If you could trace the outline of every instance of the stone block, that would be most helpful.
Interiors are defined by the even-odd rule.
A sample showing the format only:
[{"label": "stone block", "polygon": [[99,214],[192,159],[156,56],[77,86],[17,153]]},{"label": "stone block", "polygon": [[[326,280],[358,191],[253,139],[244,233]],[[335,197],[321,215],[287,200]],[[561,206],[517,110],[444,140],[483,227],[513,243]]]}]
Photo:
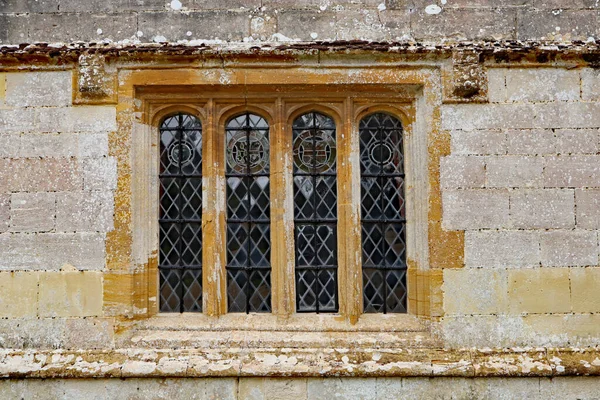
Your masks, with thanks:
[{"label": "stone block", "polygon": [[324,398],[330,399],[337,398],[350,398],[360,400],[372,399],[373,395],[374,389],[363,383],[361,379],[343,378],[330,379],[326,378],[308,378],[307,383],[309,399]]},{"label": "stone block", "polygon": [[69,69],[68,71],[23,72],[9,73],[6,74],[6,104],[13,107],[61,106],[69,106],[72,101],[72,73]]},{"label": "stone block", "polygon": [[5,104],[6,90],[6,73],[0,73],[0,106],[1,106]]},{"label": "stone block", "polygon": [[21,134],[17,133],[13,133],[11,134],[0,134],[0,158],[16,158],[21,156]]},{"label": "stone block", "polygon": [[10,215],[10,202],[11,194],[0,194],[0,233],[7,231],[9,227]]},{"label": "stone block", "polygon": [[312,11],[292,10],[283,10],[278,13],[278,32],[291,39],[299,39],[304,41],[325,40],[336,40],[336,35],[335,14],[331,12],[322,12],[319,10]]},{"label": "stone block", "polygon": [[530,102],[553,101],[575,101],[580,99],[580,76],[578,70],[570,70],[559,68],[511,68],[505,70],[506,81],[507,99],[510,102]]},{"label": "stone block", "polygon": [[102,273],[94,271],[79,271],[75,272],[59,271],[57,272],[40,272],[39,285],[39,315],[42,317],[80,317],[101,316],[102,312],[103,296]]},{"label": "stone block", "polygon": [[585,268],[570,268],[571,292],[571,300],[574,313],[596,313],[600,312],[600,290],[597,289],[600,287],[600,267],[589,267]]},{"label": "stone block", "polygon": [[556,150],[561,154],[597,154],[600,150],[600,131],[597,129],[558,129],[555,131],[556,137]]},{"label": "stone block", "polygon": [[0,13],[34,13],[55,12],[59,12],[59,1],[55,0],[38,0],[34,1],[24,0],[3,0],[0,4]]},{"label": "stone block", "polygon": [[[400,41],[410,36],[410,14],[404,11],[386,10],[384,12],[380,12],[379,17],[383,26],[385,37],[389,37],[389,40],[394,41]],[[378,5],[382,3],[378,1]]]},{"label": "stone block", "polygon": [[307,378],[294,378],[290,379],[282,378],[240,378],[238,386],[238,394],[239,398],[251,400],[286,400],[307,399]]},{"label": "stone block", "polygon": [[86,318],[67,318],[65,322],[65,336],[61,347],[67,349],[109,349],[114,348],[114,326],[112,318],[94,318],[88,317]]},{"label": "stone block", "polygon": [[358,11],[348,10],[335,14],[335,33],[337,40],[392,40],[406,36],[410,34],[409,14],[402,12],[395,12],[393,16],[386,13],[378,13],[377,9],[363,9]]},{"label": "stone block", "polygon": [[103,157],[99,158],[86,158],[80,159],[81,167],[84,183],[84,190],[99,190],[103,191],[116,189],[117,185],[117,163],[115,158],[111,157]]},{"label": "stone block", "polygon": [[21,146],[19,156],[22,157],[54,157],[58,158],[63,157],[72,157],[77,155],[77,151],[78,143],[76,134],[62,133],[60,134],[27,134],[21,135],[20,140]]},{"label": "stone block", "polygon": [[70,264],[81,270],[102,270],[105,266],[105,239],[104,234],[94,233],[40,233],[36,234],[22,233],[1,233],[0,238],[0,270],[58,270],[66,264]]},{"label": "stone block", "polygon": [[533,129],[517,130],[511,129],[507,131],[507,150],[508,154],[523,155],[537,155],[556,154],[557,150],[555,133],[549,129]]},{"label": "stone block", "polygon": [[507,306],[507,270],[476,269],[464,268],[462,269],[444,269],[444,282],[443,286],[444,296],[444,307],[445,315],[457,315],[490,314],[505,313]]},{"label": "stone block", "polygon": [[475,347],[489,347],[493,348],[502,347],[512,347],[521,345],[525,345],[529,342],[524,333],[523,317],[519,316],[501,315],[471,315],[467,316],[444,316],[440,325],[441,333],[446,347],[462,348]]},{"label": "stone block", "polygon": [[488,71],[488,94],[489,102],[494,103],[501,103],[506,102],[507,96],[506,80],[505,76],[506,68],[489,68]]},{"label": "stone block", "polygon": [[507,227],[509,219],[509,195],[507,191],[493,190],[454,190],[443,192],[443,228],[447,230],[457,230],[490,229]]},{"label": "stone block", "polygon": [[484,186],[485,182],[485,158],[476,156],[445,156],[440,161],[440,181],[442,188],[448,189],[471,188],[480,188]]},{"label": "stone block", "polygon": [[47,192],[56,191],[61,191],[78,190],[82,188],[83,182],[79,167],[76,160],[68,158],[29,158],[27,159],[0,159],[0,187],[7,191]]},{"label": "stone block", "polygon": [[0,14],[0,45],[7,45],[11,44],[14,45],[26,42],[28,41],[28,26],[30,22],[29,15],[14,15]]},{"label": "stone block", "polygon": [[475,130],[471,131],[457,130],[451,131],[451,149],[452,155],[494,155],[506,153],[506,136],[504,132],[500,130]]},{"label": "stone block", "polygon": [[539,266],[540,260],[539,232],[514,230],[515,231],[467,231],[465,234],[465,266],[470,267],[496,268],[517,267],[526,267]]},{"label": "stone block", "polygon": [[583,101],[600,101],[600,70],[595,68],[583,68],[581,71],[581,93]]},{"label": "stone block", "polygon": [[112,106],[78,106],[76,107],[52,108],[43,108],[37,109],[38,129],[42,132],[95,132],[112,131],[116,130],[116,108]]},{"label": "stone block", "polygon": [[269,40],[277,31],[276,23],[277,23],[275,14],[268,14],[263,12],[259,12],[252,16],[250,22],[250,32],[253,38],[261,40]]},{"label": "stone block", "polygon": [[482,129],[504,129],[508,127],[515,129],[548,129],[571,128],[597,128],[600,124],[600,103],[582,102],[551,102],[547,103],[515,103],[501,104],[497,103],[487,104],[446,104],[441,107],[442,115],[442,129],[446,130],[461,129],[465,130]]},{"label": "stone block", "polygon": [[510,220],[512,228],[535,229],[572,228],[576,225],[574,215],[575,210],[574,199],[574,191],[569,189],[520,189],[512,192],[510,196]]},{"label": "stone block", "polygon": [[544,178],[544,187],[573,187],[577,188],[584,187],[600,187],[600,155],[575,155],[571,156],[566,156],[546,157],[545,161]]},{"label": "stone block", "polygon": [[158,42],[184,40],[215,40],[240,41],[245,37],[250,37],[250,16],[248,12],[221,11],[201,11],[171,12],[143,12],[138,15],[138,31],[142,31],[145,42]]},{"label": "stone block", "polygon": [[113,229],[113,218],[114,208],[113,193],[109,191],[81,191],[79,192],[60,192],[56,194],[56,231],[61,232],[107,232]]},{"label": "stone block", "polygon": [[552,41],[575,40],[586,40],[590,37],[596,37],[598,33],[597,28],[596,14],[585,10],[563,10],[557,13],[552,10],[535,10],[531,8],[518,9],[517,20],[517,40],[547,40]]},{"label": "stone block", "polygon": [[560,230],[550,231],[542,232],[540,237],[541,241],[541,254],[542,266],[589,266],[598,265],[598,258],[599,252],[597,231],[573,230],[564,231]]},{"label": "stone block", "polygon": [[600,229],[600,189],[575,189],[576,209],[576,224],[578,228],[589,229]]},{"label": "stone block", "polygon": [[28,132],[36,129],[36,119],[35,114],[36,110],[32,108],[26,109],[0,109],[0,133],[19,132]]},{"label": "stone block", "polygon": [[567,313],[571,311],[569,271],[568,268],[535,268],[531,269],[522,269],[508,270],[508,286],[509,308],[510,313],[518,314],[521,313]]},{"label": "stone block", "polygon": [[560,399],[582,399],[590,400],[597,399],[600,388],[600,383],[597,377],[584,377],[570,376],[562,377],[558,376],[553,378],[549,389],[545,398]]},{"label": "stone block", "polygon": [[107,40],[117,41],[125,39],[131,39],[136,34],[137,22],[136,13],[132,12],[104,13],[97,13],[80,12],[76,13],[56,13],[30,14],[29,18],[30,28],[28,32],[28,42],[63,42],[70,43],[75,41],[96,42]]},{"label": "stone block", "polygon": [[[107,0],[100,2],[90,2],[85,5],[87,12],[100,13],[110,13],[132,11],[147,11],[151,10],[160,11],[165,11],[165,5],[169,3],[163,0]],[[60,11],[65,13],[72,12],[81,12],[82,5],[80,0],[60,0]],[[186,8],[189,8],[189,1],[185,1]]]},{"label": "stone block", "polygon": [[487,181],[486,187],[499,188],[536,187],[540,187],[543,179],[542,175],[544,162],[541,157],[527,156],[497,156],[488,158],[486,163]]},{"label": "stone block", "polygon": [[0,318],[31,318],[37,316],[38,306],[38,286],[39,272],[0,272]]},{"label": "stone block", "polygon": [[80,133],[78,136],[78,157],[104,157],[108,155],[108,133]]},{"label": "stone block", "polygon": [[54,192],[39,192],[37,193],[14,193],[11,195],[10,228],[10,232],[45,232],[53,230],[55,225],[56,205],[56,197]]},{"label": "stone block", "polygon": [[65,332],[65,319],[59,318],[14,318],[6,319],[2,318],[0,321],[0,347],[12,349],[57,349],[63,347]]},{"label": "stone block", "polygon": [[503,40],[514,39],[516,34],[513,22],[517,12],[513,9],[505,8],[501,12],[489,9],[465,8],[458,9],[444,8],[438,15],[428,14],[424,6],[415,9],[411,14],[411,21],[412,35],[416,40],[437,39],[444,37],[450,37],[457,40]]}]

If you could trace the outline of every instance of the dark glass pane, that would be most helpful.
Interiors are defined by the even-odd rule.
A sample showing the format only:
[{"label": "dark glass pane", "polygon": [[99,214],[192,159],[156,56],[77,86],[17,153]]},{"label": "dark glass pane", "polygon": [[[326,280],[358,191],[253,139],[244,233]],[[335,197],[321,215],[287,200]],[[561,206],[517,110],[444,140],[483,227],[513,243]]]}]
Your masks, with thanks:
[{"label": "dark glass pane", "polygon": [[336,133],[333,119],[320,113],[312,112],[299,117],[293,122],[294,200],[296,271],[297,311],[302,312],[334,312],[338,311],[337,296],[337,234],[336,229],[337,207],[336,146]]},{"label": "dark glass pane", "polygon": [[172,269],[160,269],[160,308],[161,312],[180,312],[180,308],[179,287],[181,283],[180,276],[180,270]]},{"label": "dark glass pane", "polygon": [[201,230],[202,210],[202,130],[200,120],[192,115],[178,114],[165,119],[160,126],[160,173],[159,242],[160,310],[167,312],[202,311],[202,234]]},{"label": "dark glass pane", "polygon": [[268,124],[265,119],[257,115],[247,113],[231,119],[226,125],[226,165],[227,199],[227,240],[228,312],[271,312],[270,281],[270,196],[269,173],[269,137]]},{"label": "dark glass pane", "polygon": [[362,249],[364,312],[406,312],[406,265],[404,174],[403,161],[402,132],[401,122],[395,117],[382,113],[377,113],[365,117],[360,123],[361,198]]}]

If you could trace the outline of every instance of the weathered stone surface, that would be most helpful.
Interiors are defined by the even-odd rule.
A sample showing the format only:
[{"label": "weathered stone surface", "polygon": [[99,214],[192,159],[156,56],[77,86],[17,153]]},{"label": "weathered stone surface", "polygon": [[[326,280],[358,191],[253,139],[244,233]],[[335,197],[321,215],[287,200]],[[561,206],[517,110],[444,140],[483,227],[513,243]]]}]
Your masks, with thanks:
[{"label": "weathered stone surface", "polygon": [[583,68],[581,71],[581,91],[582,99],[586,101],[600,101],[600,70],[596,69],[588,68]]},{"label": "weathered stone surface", "polygon": [[513,314],[526,313],[567,313],[571,311],[569,271],[568,268],[535,268],[531,269],[520,269],[508,270],[509,312]]},{"label": "weathered stone surface", "polygon": [[40,273],[39,284],[39,315],[42,317],[79,317],[102,316],[102,273],[94,271],[81,271],[73,272],[61,271],[59,272],[44,272]]},{"label": "weathered stone surface", "polygon": [[600,190],[594,189],[575,189],[576,209],[576,221],[577,227],[585,229],[600,229]]},{"label": "weathered stone surface", "polygon": [[533,40],[537,39],[546,40],[586,40],[590,37],[595,37],[598,33],[596,15],[585,10],[548,10],[519,9],[517,16],[517,38],[520,40]]},{"label": "weathered stone surface", "polygon": [[116,189],[117,183],[117,164],[115,158],[111,157],[103,157],[101,158],[84,158],[80,161],[85,190],[100,190],[100,191]]},{"label": "weathered stone surface", "polygon": [[599,135],[600,131],[597,129],[558,129],[555,131],[556,139],[556,148],[559,149],[561,154],[597,154],[600,149],[600,142]]},{"label": "weathered stone surface", "polygon": [[490,229],[507,227],[509,219],[509,195],[508,191],[496,190],[456,190],[452,191],[444,191],[443,196],[443,229],[454,230]]},{"label": "weathered stone surface", "polygon": [[571,298],[573,310],[576,313],[598,313],[600,309],[600,291],[596,290],[600,284],[600,268],[596,267],[589,267],[585,268],[571,268],[570,272],[571,288]]},{"label": "weathered stone surface", "polygon": [[20,135],[17,139],[16,135],[10,135],[20,144],[20,148],[18,154],[12,154],[13,157],[54,157],[58,158],[65,157],[72,157],[77,155],[78,141],[77,135],[68,133],[54,134],[49,133],[45,134],[28,134]]},{"label": "weathered stone surface", "polygon": [[444,269],[444,312],[448,315],[494,314],[507,312],[507,270],[476,269]]},{"label": "weathered stone surface", "polygon": [[56,196],[56,231],[61,232],[107,232],[111,230],[113,226],[113,214],[114,204],[112,192],[92,191],[83,191],[79,192],[59,192]]},{"label": "weathered stone surface", "polygon": [[509,129],[507,132],[507,148],[508,154],[523,155],[539,155],[556,154],[556,141],[555,133],[549,129],[535,129],[517,130]]},{"label": "weathered stone surface", "polygon": [[149,13],[140,13],[138,17],[138,31],[143,33],[144,41],[151,42],[159,42],[183,40],[204,39],[241,41],[245,37],[250,37],[250,21],[248,12],[218,11],[193,11],[191,12]]},{"label": "weathered stone surface", "polygon": [[539,237],[539,232],[533,231],[516,231],[476,231],[466,232],[465,237],[465,266],[470,267],[496,268],[501,267],[529,267],[538,266],[540,262]]},{"label": "weathered stone surface", "polygon": [[567,156],[547,157],[544,172],[544,187],[600,187],[600,156],[596,155],[575,155],[573,156]]},{"label": "weathered stone surface", "polygon": [[[336,36],[335,27],[335,15],[330,12],[285,10],[278,13],[278,31],[285,36],[294,39],[298,39],[307,41],[314,40],[335,40]],[[310,30],[305,28],[310,26]]]},{"label": "weathered stone surface", "polygon": [[541,254],[543,266],[583,266],[598,265],[598,259],[599,251],[597,231],[571,230],[566,231],[560,230],[541,232]]},{"label": "weathered stone surface", "polygon": [[55,227],[56,207],[56,200],[55,193],[49,192],[43,192],[39,193],[13,193],[11,196],[10,209],[10,232],[46,232],[51,230]]},{"label": "weathered stone surface", "polygon": [[487,187],[496,188],[536,187],[540,187],[543,179],[543,159],[539,157],[511,156],[499,156],[497,157],[489,157],[486,161]]},{"label": "weathered stone surface", "polygon": [[116,111],[115,107],[107,106],[80,106],[76,107],[54,108],[43,108],[37,109],[38,129],[43,132],[89,132],[112,131],[116,129]]},{"label": "weathered stone surface", "polygon": [[38,306],[38,290],[39,272],[0,272],[0,316],[3,318],[29,318],[37,316]]},{"label": "weathered stone surface", "polygon": [[441,159],[440,164],[440,180],[442,188],[447,189],[472,188],[483,187],[485,182],[485,160],[483,157],[471,156],[466,157],[462,156],[448,156]]},{"label": "weathered stone surface", "polygon": [[11,196],[7,194],[0,194],[0,233],[7,231],[9,227],[10,215],[10,200]]},{"label": "weathered stone surface", "polygon": [[6,103],[8,106],[21,107],[46,106],[67,106],[71,104],[72,96],[72,75],[71,71],[58,71],[56,72],[28,72],[8,73],[6,76]]},{"label": "weathered stone surface", "polygon": [[573,228],[575,225],[574,191],[567,189],[521,189],[511,192],[510,197],[511,210],[510,215],[511,224],[515,228],[530,229]]},{"label": "weathered stone surface", "polygon": [[453,130],[451,133],[451,149],[453,155],[483,155],[506,154],[507,149],[506,138],[506,134],[500,130],[475,130],[471,131]]},{"label": "weathered stone surface", "polygon": [[15,132],[27,132],[35,129],[36,125],[35,109],[31,108],[32,109],[0,109],[0,133]]},{"label": "weathered stone surface", "polygon": [[21,233],[2,233],[0,237],[0,270],[57,270],[67,263],[81,270],[102,270],[105,265],[105,252],[104,235],[97,233],[41,233],[37,234]]},{"label": "weathered stone surface", "polygon": [[11,191],[44,192],[77,190],[82,188],[83,182],[79,167],[76,161],[70,158],[30,158],[26,159],[0,159],[0,185],[4,190]]},{"label": "weathered stone surface", "polygon": [[580,99],[580,76],[578,70],[569,70],[557,68],[546,68],[526,69],[513,68],[505,70],[507,101],[512,102],[532,102],[555,101],[575,101]]}]

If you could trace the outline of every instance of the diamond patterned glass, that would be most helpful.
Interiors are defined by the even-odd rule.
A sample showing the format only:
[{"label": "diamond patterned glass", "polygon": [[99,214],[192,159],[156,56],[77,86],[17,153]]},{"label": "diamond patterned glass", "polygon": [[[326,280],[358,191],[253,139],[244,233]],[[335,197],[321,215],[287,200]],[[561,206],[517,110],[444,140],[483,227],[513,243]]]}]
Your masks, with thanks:
[{"label": "diamond patterned glass", "polygon": [[165,312],[202,312],[202,232],[201,228],[202,212],[202,128],[199,119],[191,115],[181,113],[165,118],[160,127],[160,174],[159,241],[160,245],[159,264],[160,286],[160,311]]},{"label": "diamond patterned glass", "polygon": [[270,196],[269,173],[269,126],[265,119],[255,114],[247,113],[231,119],[226,126],[226,173],[227,195],[227,278],[228,312],[271,312],[270,251]]},{"label": "diamond patterned glass", "polygon": [[360,123],[361,203],[362,258],[363,275],[364,313],[405,313],[407,300],[406,277],[405,211],[402,123],[393,116],[383,113],[375,113],[364,118]]},{"label": "diamond patterned glass", "polygon": [[337,197],[336,156],[336,128],[332,118],[316,112],[311,112],[298,117],[293,123],[293,161],[295,240],[296,264],[295,268],[297,312],[338,312],[337,263]]}]

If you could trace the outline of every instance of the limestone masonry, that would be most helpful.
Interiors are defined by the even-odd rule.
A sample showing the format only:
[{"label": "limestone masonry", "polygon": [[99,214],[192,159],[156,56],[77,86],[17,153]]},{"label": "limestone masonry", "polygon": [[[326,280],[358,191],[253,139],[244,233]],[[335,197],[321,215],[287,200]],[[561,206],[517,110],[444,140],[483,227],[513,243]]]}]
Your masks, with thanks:
[{"label": "limestone masonry", "polygon": [[[600,399],[600,5],[594,0],[344,0],[106,0],[0,0],[0,378],[0,399],[335,399]],[[159,313],[158,238],[158,126],[164,117],[178,111],[200,115],[206,130],[218,131],[227,110],[267,109],[283,121],[295,103],[340,110],[338,162],[341,172],[338,178],[338,222],[340,229],[339,314],[295,313],[294,284],[276,286],[286,273],[293,275],[293,244],[285,242],[272,250],[274,276],[273,313],[227,313],[223,306],[225,193],[221,138],[203,145],[203,313]],[[400,114],[404,130],[408,314],[362,314],[362,289],[352,285],[360,271],[360,231],[349,229],[359,222],[360,170],[358,164],[357,117],[376,110]],[[273,236],[293,232],[292,187],[287,140],[276,132],[292,133],[279,122],[271,130],[271,179]]]}]

